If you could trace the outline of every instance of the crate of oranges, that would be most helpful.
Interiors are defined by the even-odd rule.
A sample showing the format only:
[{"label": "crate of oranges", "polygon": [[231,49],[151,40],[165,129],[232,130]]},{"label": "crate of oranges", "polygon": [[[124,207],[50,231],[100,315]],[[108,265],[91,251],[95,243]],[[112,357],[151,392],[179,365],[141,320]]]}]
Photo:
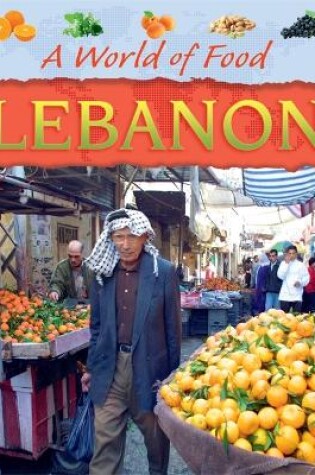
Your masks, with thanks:
[{"label": "crate of oranges", "polygon": [[65,353],[76,348],[80,348],[89,343],[89,321],[90,311],[89,306],[78,306],[72,309],[65,308],[62,304],[43,299],[36,295],[29,297],[22,291],[17,293],[4,289],[0,289],[0,339],[11,347],[11,353],[6,351],[6,358],[33,358],[55,356]]},{"label": "crate of oranges", "polygon": [[197,473],[244,474],[268,473],[305,474],[315,473],[315,316],[311,314],[294,315],[278,310],[272,309],[235,326],[230,327],[208,338],[205,344],[182,366],[163,383],[159,391],[159,400],[156,410],[161,426],[191,468]]}]

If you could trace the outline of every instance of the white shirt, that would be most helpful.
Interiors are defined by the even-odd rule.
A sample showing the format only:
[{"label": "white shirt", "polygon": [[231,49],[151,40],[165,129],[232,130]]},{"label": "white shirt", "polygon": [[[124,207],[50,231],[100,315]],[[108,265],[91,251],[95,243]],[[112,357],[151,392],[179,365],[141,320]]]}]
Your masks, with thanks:
[{"label": "white shirt", "polygon": [[[297,259],[289,262],[282,261],[279,267],[277,274],[280,279],[283,280],[282,286],[279,295],[279,300],[282,301],[294,302],[297,301],[302,301],[303,289],[309,282],[309,274],[307,269],[304,264]],[[297,287],[293,284],[298,281],[301,285]]]}]

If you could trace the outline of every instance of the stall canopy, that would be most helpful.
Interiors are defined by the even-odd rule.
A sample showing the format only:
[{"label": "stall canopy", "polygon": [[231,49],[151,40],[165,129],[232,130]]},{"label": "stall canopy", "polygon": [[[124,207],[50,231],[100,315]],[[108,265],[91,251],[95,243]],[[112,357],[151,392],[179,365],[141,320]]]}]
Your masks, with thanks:
[{"label": "stall canopy", "polygon": [[47,214],[59,216],[72,215],[79,215],[83,213],[96,211],[105,212],[109,210],[108,206],[93,199],[76,194],[69,190],[61,189],[56,186],[49,183],[42,184],[37,181],[32,180],[32,183],[26,179],[2,173],[0,175],[0,214],[4,213],[25,214]]},{"label": "stall canopy", "polygon": [[295,172],[290,172],[284,169],[262,168],[260,169],[248,168],[243,171],[243,185],[245,195],[251,197],[256,204],[262,206],[281,206],[300,205],[305,203],[312,199],[315,195],[315,167],[305,167]]}]

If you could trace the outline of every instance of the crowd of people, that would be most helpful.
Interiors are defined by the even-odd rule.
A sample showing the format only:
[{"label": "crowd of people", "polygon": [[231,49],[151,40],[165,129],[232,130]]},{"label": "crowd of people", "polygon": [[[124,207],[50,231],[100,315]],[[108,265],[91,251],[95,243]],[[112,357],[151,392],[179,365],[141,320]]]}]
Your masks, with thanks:
[{"label": "crowd of people", "polygon": [[281,309],[286,312],[308,312],[315,311],[315,257],[311,257],[308,262],[308,268],[303,262],[299,255],[295,245],[290,245],[284,251],[283,256],[279,257],[277,249],[271,249],[269,252],[246,259],[239,277],[240,281],[245,287],[253,289],[253,296],[252,313],[255,315],[272,308]]}]

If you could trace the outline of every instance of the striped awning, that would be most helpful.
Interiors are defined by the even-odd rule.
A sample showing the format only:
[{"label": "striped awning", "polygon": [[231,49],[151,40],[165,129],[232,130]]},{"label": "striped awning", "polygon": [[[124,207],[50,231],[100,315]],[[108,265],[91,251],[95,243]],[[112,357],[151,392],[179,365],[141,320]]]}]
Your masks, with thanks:
[{"label": "striped awning", "polygon": [[245,195],[251,197],[255,203],[261,206],[287,206],[306,203],[315,196],[315,167],[305,167],[295,172],[290,172],[284,169],[264,168],[259,169],[249,168],[244,169],[243,174],[243,185]]}]

